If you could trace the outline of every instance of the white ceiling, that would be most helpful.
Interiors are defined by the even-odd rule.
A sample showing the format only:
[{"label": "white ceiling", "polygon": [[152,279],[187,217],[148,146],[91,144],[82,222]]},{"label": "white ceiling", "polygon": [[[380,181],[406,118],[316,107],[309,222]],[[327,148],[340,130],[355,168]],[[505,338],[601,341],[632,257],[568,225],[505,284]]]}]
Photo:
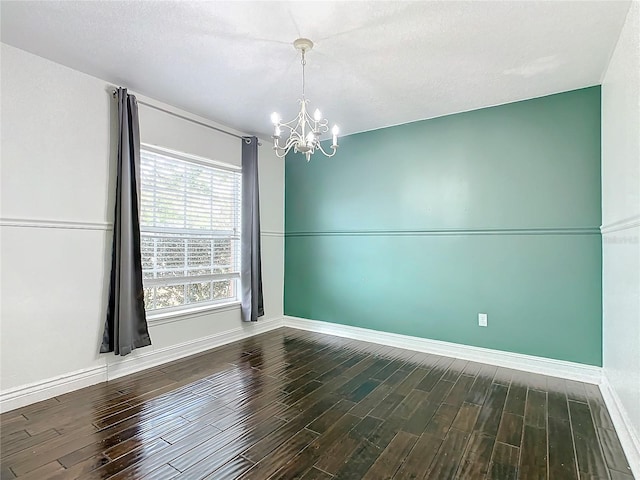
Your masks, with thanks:
[{"label": "white ceiling", "polygon": [[299,56],[290,43],[300,35],[312,39],[316,45],[307,56],[307,95],[313,108],[319,107],[331,123],[339,123],[343,133],[352,133],[599,84],[625,18],[630,1],[509,1],[277,2],[177,1],[171,2],[125,1],[3,1],[1,5],[1,41],[248,133],[270,136],[270,113],[277,110],[287,121],[296,114],[301,82]]}]

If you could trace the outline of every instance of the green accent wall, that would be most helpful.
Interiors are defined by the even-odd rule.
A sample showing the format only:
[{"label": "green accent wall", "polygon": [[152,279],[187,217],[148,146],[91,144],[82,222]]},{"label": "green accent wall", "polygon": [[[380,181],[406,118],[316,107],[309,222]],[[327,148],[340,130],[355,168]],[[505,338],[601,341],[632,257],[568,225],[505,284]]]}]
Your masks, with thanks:
[{"label": "green accent wall", "polygon": [[[300,154],[287,155],[285,167],[285,315],[594,365],[602,362],[600,139],[600,86],[342,137],[338,153],[330,159],[317,154],[308,164]],[[488,313],[488,328],[477,327],[477,314]]]}]

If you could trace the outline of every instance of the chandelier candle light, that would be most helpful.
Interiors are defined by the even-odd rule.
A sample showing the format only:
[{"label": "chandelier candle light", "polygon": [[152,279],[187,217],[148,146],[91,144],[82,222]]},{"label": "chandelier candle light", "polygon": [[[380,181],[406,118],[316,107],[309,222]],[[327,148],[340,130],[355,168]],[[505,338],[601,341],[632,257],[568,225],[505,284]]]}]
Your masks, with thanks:
[{"label": "chandelier candle light", "polygon": [[[271,116],[271,120],[274,126],[274,132],[273,136],[274,144],[273,148],[277,156],[282,158],[293,148],[295,152],[304,153],[308,162],[316,149],[322,152],[325,156],[330,157],[334,156],[338,147],[337,138],[339,130],[336,124],[332,129],[332,138],[331,153],[327,153],[323,148],[320,139],[321,134],[329,132],[328,121],[322,118],[321,112],[316,108],[312,118],[307,111],[307,105],[309,101],[305,98],[305,54],[313,48],[313,42],[305,38],[299,38],[293,42],[294,47],[301,52],[302,76],[302,98],[298,100],[300,104],[300,111],[294,119],[288,122],[281,122],[280,116],[274,112]],[[288,131],[288,137],[283,145],[280,141],[283,129]]]}]

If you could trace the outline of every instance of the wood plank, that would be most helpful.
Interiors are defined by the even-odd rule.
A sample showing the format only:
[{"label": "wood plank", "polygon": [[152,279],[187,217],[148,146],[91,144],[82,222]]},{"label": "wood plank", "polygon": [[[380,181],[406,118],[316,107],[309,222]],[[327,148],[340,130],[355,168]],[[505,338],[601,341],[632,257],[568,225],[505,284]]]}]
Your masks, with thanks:
[{"label": "wood plank", "polygon": [[554,391],[547,392],[548,410],[548,416],[551,418],[555,418],[562,421],[568,421],[569,419],[568,407],[566,393]]},{"label": "wood plank", "polygon": [[409,418],[415,411],[422,402],[426,400],[428,393],[421,390],[413,390],[406,394],[403,399],[390,414],[388,418],[396,420]]},{"label": "wood plank", "polygon": [[596,426],[612,430],[615,430],[612,421],[605,404],[600,389],[597,385],[585,384],[585,389],[587,396],[589,406]]},{"label": "wood plank", "polygon": [[498,442],[494,448],[493,457],[487,478],[489,480],[518,480],[518,461],[520,453],[520,449],[511,445]]},{"label": "wood plank", "polygon": [[630,467],[617,435],[614,430],[598,427],[597,431],[607,465],[610,469],[619,471],[623,473],[630,473]]},{"label": "wood plank", "polygon": [[220,433],[203,442],[168,462],[172,466],[180,471],[184,471],[209,456],[211,450],[220,450],[227,445],[232,442],[242,449],[237,453],[241,453],[244,448],[282,428],[284,422],[274,417],[272,417],[253,425],[246,425],[242,424]]},{"label": "wood plank", "polygon": [[313,467],[307,471],[301,479],[302,480],[329,480],[333,478],[333,476],[314,467]]},{"label": "wood plank", "polygon": [[206,428],[213,432],[216,434],[220,432],[220,430],[205,423],[198,422],[194,422],[180,428],[176,429],[162,435],[161,434],[161,438],[169,443],[173,444],[193,435],[202,430]]},{"label": "wood plank", "polygon": [[366,397],[379,386],[381,382],[377,380],[365,380],[362,384],[358,385],[352,392],[344,397],[348,400],[357,403],[361,401]]},{"label": "wood plank", "polygon": [[50,475],[46,480],[74,480],[107,464],[111,461],[106,455],[99,453],[79,463],[56,474]]},{"label": "wood plank", "polygon": [[[140,478],[151,477],[153,472],[161,466],[179,457],[185,453],[201,445],[215,437],[222,435],[221,431],[211,426],[205,426],[204,428],[180,440],[166,448],[156,452],[152,452],[144,458],[115,475],[113,480],[118,480],[134,478]],[[280,424],[285,423],[278,419],[273,420]]]},{"label": "wood plank", "polygon": [[78,431],[77,435],[72,437],[68,435],[55,437],[48,441],[39,444],[35,447],[12,454],[2,458],[2,463],[10,466],[14,473],[18,477],[49,463],[55,461],[59,458],[67,454],[85,446],[93,442],[94,438],[89,434],[96,431],[92,427],[86,426]]},{"label": "wood plank", "polygon": [[460,408],[452,425],[452,428],[468,433],[472,432],[474,425],[475,425],[481,409],[482,408],[478,405],[465,402]]},{"label": "wood plank", "polygon": [[283,464],[290,458],[294,456],[309,445],[311,442],[317,438],[318,434],[307,429],[302,429],[293,436],[284,442],[239,477],[241,479],[248,479],[262,480],[267,478],[280,469]]},{"label": "wood plank", "polygon": [[380,455],[377,458],[374,463],[364,476],[362,480],[375,480],[388,479],[392,478],[401,465],[403,461],[412,449],[418,439],[416,436],[400,431],[395,436]]},{"label": "wood plank", "polygon": [[307,425],[317,418],[332,407],[337,403],[336,397],[329,397],[321,400],[306,412],[300,415],[274,431],[252,445],[248,449],[242,452],[244,457],[254,462],[258,462],[269,454],[274,449],[287,440],[295,435]]},{"label": "wood plank", "polygon": [[394,392],[384,398],[370,413],[371,416],[382,419],[388,420],[392,420],[390,417],[391,414],[402,401],[404,400],[405,396],[394,391]]},{"label": "wood plank", "polygon": [[[295,456],[269,480],[283,479],[289,480],[293,478],[299,478],[312,467],[315,462],[323,456],[330,459],[332,451],[344,451],[336,448],[337,445],[342,443],[344,439],[349,437],[353,428],[358,424],[364,421],[350,414],[346,414],[337,421],[335,425],[321,435],[307,448]],[[378,420],[372,419],[373,423],[368,425],[375,427],[380,424]],[[367,427],[363,424],[359,428],[365,431]]]},{"label": "wood plank", "polygon": [[399,369],[403,366],[405,362],[396,360],[391,362],[383,368],[371,376],[371,379],[378,380],[382,382],[386,380],[390,377]]},{"label": "wood plank", "polygon": [[494,377],[493,382],[502,385],[506,386],[507,388],[510,386],[512,378],[516,371],[503,367],[498,367],[498,368]]},{"label": "wood plank", "polygon": [[579,402],[573,400],[569,402],[569,407],[579,471],[589,473],[600,478],[607,478],[607,468],[598,439],[589,408],[587,403]]},{"label": "wood plank", "polygon": [[522,443],[520,460],[518,468],[519,472],[519,478],[523,480],[547,480],[547,438],[545,429],[526,424],[525,423]]},{"label": "wood plank", "polygon": [[[495,442],[495,437],[487,435],[476,430],[471,436],[468,445],[462,458],[456,476],[457,479],[473,480],[480,478],[484,478],[488,474],[491,457]],[[506,389],[505,385],[499,385],[502,387]]]},{"label": "wood plank", "polygon": [[416,409],[413,413],[404,423],[402,430],[408,433],[418,436],[422,434],[436,412],[440,404],[432,402],[427,399],[425,399]]},{"label": "wood plank", "polygon": [[363,400],[358,402],[354,399],[348,398],[354,405],[351,411],[352,414],[363,418],[369,414],[383,399],[393,391],[393,387],[382,384],[379,384],[375,390]]},{"label": "wood plank", "polygon": [[[634,479],[633,475],[629,473],[625,473],[612,470],[610,471],[611,479],[612,480],[634,480]],[[581,479],[582,480],[582,476]]]},{"label": "wood plank", "polygon": [[470,436],[466,433],[452,428],[448,433],[431,465],[425,478],[432,478],[441,480],[456,479],[456,472]]},{"label": "wood plank", "polygon": [[13,472],[10,468],[10,467],[4,464],[0,464],[0,479],[5,480],[11,480],[15,478],[16,478]]},{"label": "wood plank", "polygon": [[493,378],[498,367],[488,366],[482,366],[472,386],[469,390],[465,399],[466,402],[482,405],[487,397],[490,388],[492,384]]},{"label": "wood plank", "polygon": [[527,388],[523,386],[517,384],[512,383],[510,387],[505,405],[504,411],[516,415],[524,416],[525,407],[527,392]]},{"label": "wood plank", "polygon": [[[353,377],[335,392],[339,395],[347,396],[362,385],[366,381],[370,380],[371,376],[374,375],[391,362],[385,359],[371,359],[371,363]],[[377,382],[376,385],[380,383],[382,382]]]},{"label": "wood plank", "polygon": [[175,478],[179,476],[181,473],[169,465],[164,465],[158,469],[154,471],[153,480],[170,480]]},{"label": "wood plank", "polygon": [[425,376],[421,381],[415,388],[423,391],[430,392],[433,388],[441,379],[444,375],[448,367],[454,360],[442,357],[431,370]]},{"label": "wood plank", "polygon": [[449,366],[442,379],[448,381],[455,383],[462,374],[466,365],[468,361],[460,359],[455,359]]},{"label": "wood plank", "polygon": [[25,480],[40,480],[48,478],[65,470],[63,466],[57,461],[52,461],[24,475],[19,476],[20,479]]},{"label": "wood plank", "polygon": [[566,390],[567,396],[570,401],[585,403],[588,403],[588,400],[584,383],[570,380],[565,380]]},{"label": "wood plank", "polygon": [[351,456],[352,452],[358,447],[362,440],[367,438],[383,424],[382,420],[371,417],[366,417],[346,434],[341,436],[331,447],[323,451],[315,465],[318,468],[333,475],[338,472]]},{"label": "wood plank", "polygon": [[424,433],[428,434],[441,439],[444,439],[452,424],[458,412],[458,408],[454,406],[446,404],[441,404],[425,428]]},{"label": "wood plank", "polygon": [[8,433],[4,431],[0,432],[1,436],[1,441],[0,443],[4,449],[9,446],[17,440],[22,440],[31,436],[26,430],[23,429],[19,430],[8,432]]},{"label": "wood plank", "polygon": [[355,404],[347,400],[342,399],[310,423],[308,424],[307,428],[320,434],[325,432],[331,428],[344,414],[351,410]]},{"label": "wood plank", "polygon": [[547,404],[546,393],[536,390],[529,390],[527,396],[524,420],[525,424],[533,427],[542,429],[546,428]]},{"label": "wood plank", "polygon": [[576,458],[575,458],[573,438],[569,422],[550,416],[548,420],[548,432],[549,470],[549,478],[577,479]]},{"label": "wood plank", "polygon": [[374,431],[368,438],[362,440],[352,453],[349,458],[335,474],[335,478],[339,480],[361,479],[372,466],[382,451],[384,451],[399,431],[401,426],[399,422],[384,422],[381,426]]},{"label": "wood plank", "polygon": [[399,393],[397,389],[400,385],[404,383],[408,376],[414,369],[414,368],[405,363],[403,363],[402,367],[398,369],[383,381],[383,384],[394,387],[394,392]]},{"label": "wood plank", "polygon": [[497,436],[497,441],[506,444],[516,447],[520,447],[524,421],[524,417],[508,413],[503,413],[502,419],[500,425]]},{"label": "wood plank", "polygon": [[409,394],[424,378],[430,370],[420,367],[415,367],[409,374],[397,387],[395,391],[400,394],[405,395]]},{"label": "wood plank", "polygon": [[508,388],[500,384],[492,383],[489,389],[487,398],[481,408],[474,430],[478,431],[490,436],[495,437],[497,433],[502,415],[507,395]]},{"label": "wood plank", "polygon": [[442,440],[429,434],[422,434],[419,438],[394,477],[394,479],[422,479],[438,452],[442,444]]},{"label": "wood plank", "polygon": [[475,381],[475,377],[464,374],[457,379],[455,384],[451,390],[447,395],[444,402],[451,405],[459,407],[463,404],[467,394],[469,390]]},{"label": "wood plank", "polygon": [[25,433],[19,437],[17,436],[11,438],[11,440],[3,441],[0,448],[2,452],[3,457],[31,448],[48,441],[61,435],[54,429],[49,429],[31,436],[24,430],[20,431]]},{"label": "wood plank", "polygon": [[[281,414],[279,414],[279,417],[289,421],[304,412],[309,408],[325,397],[332,397],[338,400],[342,397],[334,392],[347,382],[348,378],[341,375],[328,380],[320,387],[315,390],[310,394],[291,404],[288,400],[283,402],[291,406]],[[280,401],[284,400],[275,400]]]},{"label": "wood plank", "polygon": [[112,460],[121,456],[139,447],[147,442],[151,441],[182,426],[187,425],[187,421],[180,417],[176,417],[163,422],[150,422],[144,425],[134,425],[126,429],[115,433],[93,443],[58,458],[58,460],[65,468],[69,468],[78,463],[97,454],[102,453]]},{"label": "wood plank", "polygon": [[526,373],[525,381],[529,390],[533,390],[545,392],[548,391],[548,382],[547,379],[549,378],[544,375],[535,374],[531,373]]},{"label": "wood plank", "polygon": [[134,465],[149,456],[166,448],[169,444],[160,439],[157,439],[119,458],[85,474],[82,476],[83,480],[101,480],[105,478],[109,478]]}]

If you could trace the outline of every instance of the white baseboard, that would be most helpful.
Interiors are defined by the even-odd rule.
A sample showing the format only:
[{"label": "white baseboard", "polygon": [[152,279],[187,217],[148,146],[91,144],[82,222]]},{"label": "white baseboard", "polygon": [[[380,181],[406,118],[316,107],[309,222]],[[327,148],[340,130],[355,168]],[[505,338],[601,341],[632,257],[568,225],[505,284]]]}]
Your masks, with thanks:
[{"label": "white baseboard", "polygon": [[45,380],[13,388],[0,392],[0,412],[5,412],[102,382],[111,380],[201,352],[278,328],[284,325],[282,317],[278,317],[273,319],[263,320],[253,323],[243,323],[240,327],[206,337],[146,352],[142,350],[137,351],[119,361],[102,365],[89,369],[85,369]]},{"label": "white baseboard", "polygon": [[105,366],[102,365],[97,367],[81,370],[42,381],[29,384],[9,389],[0,393],[0,412],[5,412],[60,395],[96,384],[107,380],[107,371]]},{"label": "white baseboard", "polygon": [[608,380],[605,370],[600,387],[604,400],[621,444],[632,472],[635,478],[640,479],[640,432],[634,431],[634,426],[628,416],[627,412],[615,391]]},{"label": "white baseboard", "polygon": [[416,337],[373,330],[320,321],[311,320],[289,316],[284,316],[284,322],[285,326],[396,347],[494,365],[541,374],[595,384],[599,384],[601,380],[601,368],[577,363],[496,350]]},{"label": "white baseboard", "polygon": [[249,323],[243,323],[240,327],[229,330],[205,337],[158,349],[147,352],[141,351],[139,355],[125,357],[121,360],[107,364],[107,379],[111,380],[157,366],[233,342],[266,332],[284,326],[282,317],[277,318]]}]

